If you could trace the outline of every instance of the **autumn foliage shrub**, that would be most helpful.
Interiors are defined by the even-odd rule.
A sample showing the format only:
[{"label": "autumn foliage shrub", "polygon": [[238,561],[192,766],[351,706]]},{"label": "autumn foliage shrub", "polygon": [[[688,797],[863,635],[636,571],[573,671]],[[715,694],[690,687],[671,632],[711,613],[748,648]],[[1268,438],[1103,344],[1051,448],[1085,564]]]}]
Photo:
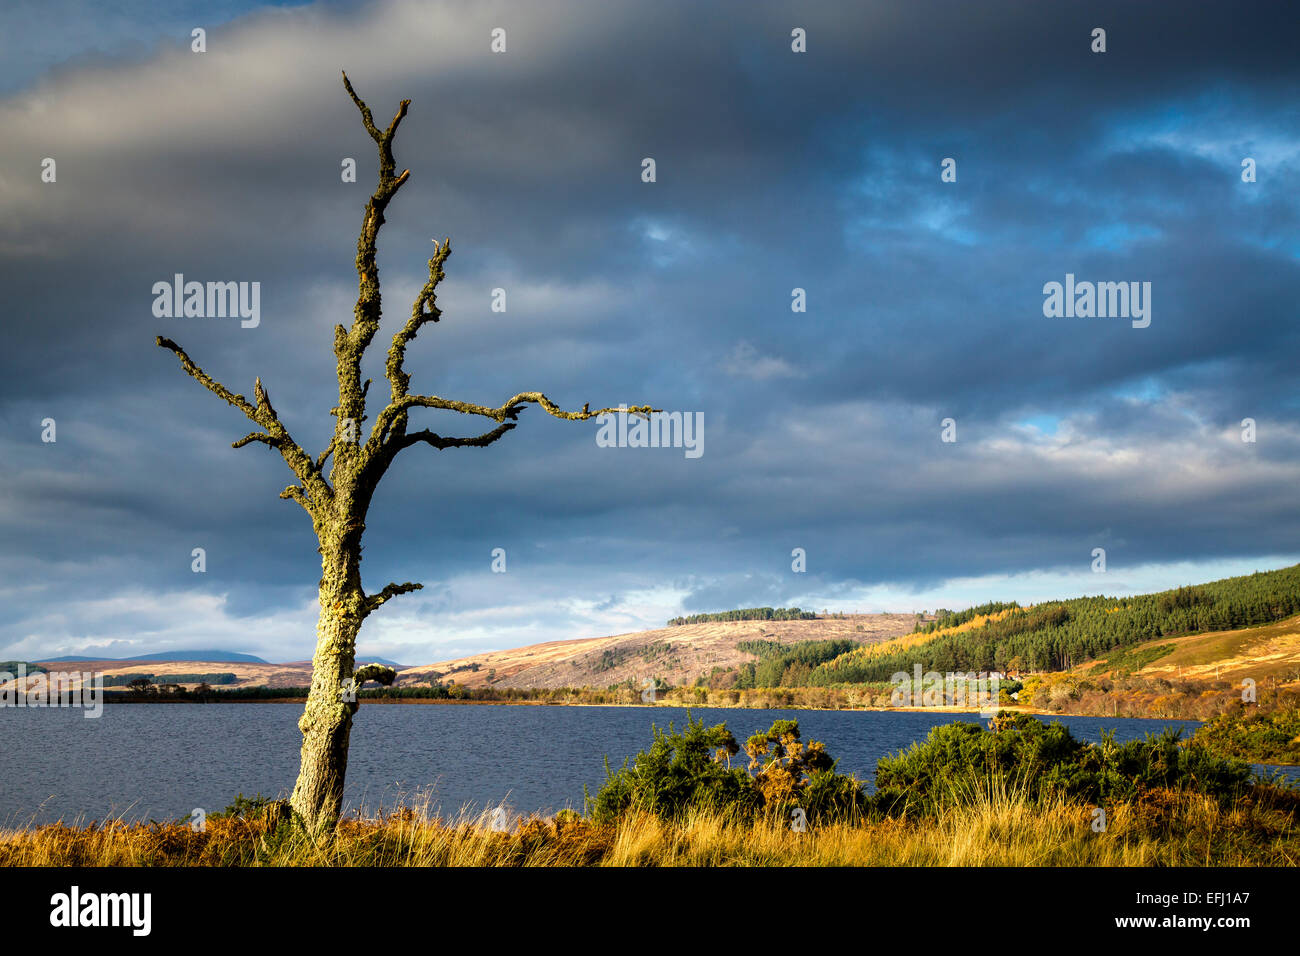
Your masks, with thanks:
[{"label": "autumn foliage shrub", "polygon": [[874,806],[884,813],[928,814],[992,790],[1014,791],[1027,799],[1056,798],[1081,802],[1132,800],[1153,789],[1196,792],[1210,796],[1225,806],[1251,788],[1251,770],[1245,763],[1216,756],[1202,746],[1184,746],[1177,729],[1118,745],[1109,734],[1097,746],[1077,740],[1059,723],[1046,724],[1030,716],[1003,714],[995,721],[996,730],[987,730],[977,723],[957,722],[933,728],[928,737],[907,750],[881,759],[877,764]]},{"label": "autumn foliage shrub", "polygon": [[644,811],[670,821],[698,811],[718,812],[735,819],[750,820],[763,813],[785,817],[795,808],[803,809],[808,822],[839,820],[861,813],[867,803],[859,783],[853,777],[835,773],[835,763],[820,741],[801,742],[797,720],[775,721],[768,731],[750,737],[745,748],[750,759],[748,770],[730,766],[740,748],[724,723],[708,728],[688,716],[686,729],[680,733],[655,729],[652,745],[614,773],[606,766],[607,779],[594,797],[587,800],[592,819],[598,823],[614,823],[630,811]]},{"label": "autumn foliage shrub", "polygon": [[1288,695],[1281,702],[1267,709],[1237,702],[1197,731],[1195,740],[1216,752],[1227,756],[1259,762],[1286,764],[1300,764],[1300,697]]}]

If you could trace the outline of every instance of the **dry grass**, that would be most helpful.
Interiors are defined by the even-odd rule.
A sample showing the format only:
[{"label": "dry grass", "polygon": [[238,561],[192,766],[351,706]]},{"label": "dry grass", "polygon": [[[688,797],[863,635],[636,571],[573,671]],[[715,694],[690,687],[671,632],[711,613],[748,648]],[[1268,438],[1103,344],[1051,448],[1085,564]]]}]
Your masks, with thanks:
[{"label": "dry grass", "polygon": [[887,819],[813,827],[799,834],[777,819],[744,825],[707,812],[669,823],[647,814],[629,814],[616,826],[600,826],[576,817],[525,820],[510,834],[491,831],[482,820],[441,821],[407,809],[379,817],[345,819],[332,839],[318,843],[286,826],[274,829],[264,819],[212,818],[202,834],[182,824],[51,826],[0,834],[0,865],[43,866],[969,866],[1294,866],[1300,863],[1300,836],[1295,828],[1300,796],[1265,791],[1227,810],[1199,795],[1154,790],[1136,803],[1108,807],[1105,832],[1093,832],[1091,808],[1057,801],[1031,803],[1015,792],[974,793],[933,818]]}]

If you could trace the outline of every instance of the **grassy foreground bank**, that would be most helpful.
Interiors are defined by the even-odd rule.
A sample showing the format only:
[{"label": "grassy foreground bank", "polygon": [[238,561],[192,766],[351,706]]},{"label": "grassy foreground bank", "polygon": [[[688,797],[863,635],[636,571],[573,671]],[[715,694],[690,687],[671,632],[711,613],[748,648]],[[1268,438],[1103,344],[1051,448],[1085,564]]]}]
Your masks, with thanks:
[{"label": "grassy foreground bank", "polygon": [[203,833],[182,824],[127,825],[119,823],[79,828],[54,825],[0,836],[0,866],[36,866],[908,866],[1294,866],[1300,863],[1300,834],[1296,829],[1294,797],[1262,792],[1227,809],[1202,794],[1152,790],[1141,800],[1109,807],[1105,832],[1095,832],[1090,808],[1058,800],[1028,800],[1014,793],[986,791],[924,819],[892,818],[816,825],[801,833],[774,817],[745,823],[703,810],[670,822],[650,813],[632,812],[613,824],[597,824],[580,817],[524,821],[512,834],[493,832],[486,824],[435,822],[408,810],[380,818],[344,820],[332,840],[316,842],[286,826],[272,827],[266,818],[211,820]]}]

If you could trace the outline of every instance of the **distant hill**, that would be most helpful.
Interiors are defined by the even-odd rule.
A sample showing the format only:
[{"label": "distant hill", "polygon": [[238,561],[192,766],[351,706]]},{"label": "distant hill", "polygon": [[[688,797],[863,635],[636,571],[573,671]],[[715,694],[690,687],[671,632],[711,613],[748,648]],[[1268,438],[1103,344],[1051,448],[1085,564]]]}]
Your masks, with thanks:
[{"label": "distant hill", "polygon": [[399,671],[405,669],[407,665],[400,664],[390,659],[379,657],[358,652],[355,656],[355,661],[357,666],[372,663],[378,663],[392,668]]},{"label": "distant hill", "polygon": [[[707,620],[674,624],[658,629],[597,638],[554,641],[401,669],[396,682],[401,686],[456,683],[470,688],[483,687],[557,689],[571,687],[605,688],[629,682],[639,690],[651,679],[679,686],[703,681],[718,686],[743,686],[760,662],[780,662],[782,675],[793,664],[795,674],[806,670],[818,660],[798,661],[810,648],[795,649],[794,645],[817,641],[825,651],[833,641],[848,647],[878,643],[907,634],[919,621],[916,614],[842,614],[808,619],[783,610],[781,617],[756,615],[763,608],[703,615]],[[777,649],[794,655],[785,661]]]},{"label": "distant hill", "polygon": [[53,663],[90,660],[119,662],[128,661],[169,661],[227,662],[236,663],[267,664],[270,663],[256,656],[234,652],[215,650],[189,650],[164,652],[120,658],[99,657],[91,654],[68,655],[41,659],[42,663]]},{"label": "distant hill", "polygon": [[28,674],[44,673],[46,672],[44,668],[34,663],[24,661],[10,660],[8,661],[0,661],[0,673],[15,675],[19,673],[20,669],[24,669]]},{"label": "distant hill", "polygon": [[1300,617],[1293,617],[1274,624],[1224,631],[1215,631],[1182,637],[1162,638],[1115,650],[1105,657],[1079,665],[1071,672],[1087,679],[1132,675],[1173,680],[1199,680],[1224,679],[1238,689],[1242,678],[1250,677],[1263,685],[1267,680],[1285,684],[1300,679]]},{"label": "distant hill", "polygon": [[905,638],[851,651],[814,669],[806,681],[813,686],[889,681],[894,672],[910,672],[918,663],[924,671],[961,672],[990,670],[1020,672],[1064,671],[1089,661],[1113,656],[1115,651],[1155,641],[1206,633],[1232,631],[1280,622],[1300,612],[1300,565],[1149,594],[1125,597],[1088,597],[1041,603],[1028,609],[1011,604],[990,604],[972,610],[980,614],[941,615],[935,626],[923,625]]}]

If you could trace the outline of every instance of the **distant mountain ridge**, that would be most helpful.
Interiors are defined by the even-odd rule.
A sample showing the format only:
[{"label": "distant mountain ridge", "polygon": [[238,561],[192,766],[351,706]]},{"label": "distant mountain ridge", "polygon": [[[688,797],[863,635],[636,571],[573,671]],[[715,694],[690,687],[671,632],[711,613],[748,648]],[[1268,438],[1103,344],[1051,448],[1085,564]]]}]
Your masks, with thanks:
[{"label": "distant mountain ridge", "polygon": [[209,650],[171,651],[119,658],[101,657],[86,653],[39,659],[38,663],[53,663],[90,660],[119,662],[128,661],[164,661],[169,662],[182,661],[269,664],[270,662],[256,656],[234,652],[208,649]]},{"label": "distant mountain ridge", "polygon": [[[47,663],[56,663],[80,661],[102,661],[108,663],[141,662],[149,661],[166,662],[207,662],[242,663],[275,666],[272,662],[253,655],[235,652],[207,649],[185,651],[170,651],[127,657],[99,657],[88,654],[35,658],[32,662]],[[377,663],[400,670],[407,666],[386,658],[358,653],[356,657],[358,665],[365,663]],[[310,659],[288,662],[285,666],[304,664],[310,667]]]},{"label": "distant mountain ridge", "polygon": [[409,667],[389,659],[361,653],[355,654],[355,662],[358,667],[369,663],[376,663],[387,666],[399,671]]}]

